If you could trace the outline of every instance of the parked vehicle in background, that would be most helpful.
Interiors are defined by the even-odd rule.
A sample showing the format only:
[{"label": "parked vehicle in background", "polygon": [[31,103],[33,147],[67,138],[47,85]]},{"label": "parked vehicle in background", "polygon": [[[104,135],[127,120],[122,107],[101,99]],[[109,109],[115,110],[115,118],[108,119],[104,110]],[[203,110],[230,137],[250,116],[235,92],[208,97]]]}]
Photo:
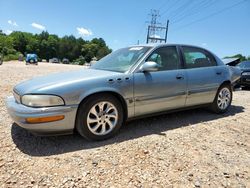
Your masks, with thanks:
[{"label": "parked vehicle in background", "polygon": [[221,60],[223,61],[223,63],[229,66],[235,66],[240,63],[240,58],[225,58]]},{"label": "parked vehicle in background", "polygon": [[38,58],[36,54],[27,54],[26,57],[26,65],[32,64],[37,65],[38,65]]},{"label": "parked vehicle in background", "polygon": [[70,63],[69,60],[70,59],[64,58],[63,57],[62,63],[65,64],[69,64]]},{"label": "parked vehicle in background", "polygon": [[59,59],[57,58],[53,58],[49,60],[49,62],[54,63],[60,63]]},{"label": "parked vehicle in background", "polygon": [[2,65],[3,61],[3,59],[1,55],[0,56],[0,65]]},{"label": "parked vehicle in background", "polygon": [[214,113],[224,113],[229,109],[232,99],[232,84],[240,78],[240,70],[236,67],[226,66],[217,56],[205,49],[193,46],[185,45],[173,45],[162,44],[158,45],[144,45],[128,47],[115,51],[97,62],[88,69],[83,69],[71,72],[60,73],[34,79],[21,83],[14,87],[14,97],[11,97],[6,100],[7,108],[12,118],[18,125],[35,133],[44,135],[49,134],[62,134],[71,133],[76,129],[82,137],[92,140],[101,140],[109,138],[115,134],[126,120],[137,118],[144,116],[150,116],[167,111],[194,108],[204,106],[209,107]]},{"label": "parked vehicle in background", "polygon": [[239,67],[242,72],[241,75],[241,77],[238,83],[241,86],[250,87],[250,61],[244,61],[240,63],[236,66]]},{"label": "parked vehicle in background", "polygon": [[97,58],[95,57],[93,57],[90,63],[90,66],[94,65],[97,61]]}]

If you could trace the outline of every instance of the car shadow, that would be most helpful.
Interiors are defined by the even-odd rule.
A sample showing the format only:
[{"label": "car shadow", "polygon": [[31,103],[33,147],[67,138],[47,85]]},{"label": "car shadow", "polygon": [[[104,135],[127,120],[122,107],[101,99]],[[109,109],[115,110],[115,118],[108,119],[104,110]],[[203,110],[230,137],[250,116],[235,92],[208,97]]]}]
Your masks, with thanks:
[{"label": "car shadow", "polygon": [[217,119],[230,116],[234,116],[236,114],[244,112],[244,107],[240,106],[236,106],[232,105],[229,111],[223,114],[214,114],[209,112],[205,109],[199,109],[189,110],[173,113],[137,120],[132,121],[127,123],[123,126],[118,134],[114,137],[110,139],[103,141],[94,142],[88,141],[79,136],[78,134],[62,136],[42,137],[35,136],[30,133],[24,129],[15,124],[16,123],[12,124],[11,132],[12,138],[18,149],[24,153],[33,156],[47,156],[88,149],[101,147],[107,145],[123,142],[129,140],[138,138],[149,135],[155,134],[164,136],[166,131],[200,123],[201,122],[206,122]]}]

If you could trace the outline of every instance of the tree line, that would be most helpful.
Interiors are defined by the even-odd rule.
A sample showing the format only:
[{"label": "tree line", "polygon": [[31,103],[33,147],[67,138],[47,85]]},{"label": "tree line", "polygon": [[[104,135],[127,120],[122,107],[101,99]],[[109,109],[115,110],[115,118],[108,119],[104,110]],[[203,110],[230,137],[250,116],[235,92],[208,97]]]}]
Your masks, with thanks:
[{"label": "tree line", "polygon": [[98,59],[100,59],[113,51],[106,45],[105,41],[101,38],[95,38],[90,41],[85,40],[81,38],[77,38],[72,35],[68,36],[61,37],[61,38],[54,34],[49,34],[46,30],[39,34],[34,34],[26,32],[15,31],[8,35],[4,34],[0,29],[0,53],[3,57],[5,61],[12,60],[17,60],[21,56],[25,56],[29,53],[33,53],[37,54],[40,60],[44,59],[47,61],[52,58],[57,58],[61,59],[66,58],[71,62],[80,62],[80,64],[84,64],[85,62],[89,62],[95,57]]},{"label": "tree line", "polygon": [[228,58],[239,58],[240,60],[240,62],[248,60],[250,60],[250,56],[247,57],[242,55],[243,54],[239,54],[232,56],[228,56],[224,57],[225,59]]}]

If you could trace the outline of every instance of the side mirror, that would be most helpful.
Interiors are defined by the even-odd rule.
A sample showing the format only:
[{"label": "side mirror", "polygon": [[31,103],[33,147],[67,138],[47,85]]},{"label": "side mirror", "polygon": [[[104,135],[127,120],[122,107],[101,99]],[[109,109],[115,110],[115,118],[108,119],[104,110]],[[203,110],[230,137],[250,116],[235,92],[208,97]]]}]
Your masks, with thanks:
[{"label": "side mirror", "polygon": [[147,61],[149,62],[146,62],[141,66],[139,70],[142,72],[154,72],[159,70],[159,65],[156,63],[152,61]]}]

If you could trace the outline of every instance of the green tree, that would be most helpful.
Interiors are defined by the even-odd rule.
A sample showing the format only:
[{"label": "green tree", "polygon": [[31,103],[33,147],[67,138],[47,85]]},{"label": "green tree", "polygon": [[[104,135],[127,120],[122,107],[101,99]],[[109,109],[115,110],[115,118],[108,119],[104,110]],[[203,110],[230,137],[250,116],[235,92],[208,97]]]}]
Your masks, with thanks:
[{"label": "green tree", "polygon": [[227,58],[238,58],[241,60],[239,61],[243,61],[247,60],[247,58],[241,54],[236,54],[236,55],[224,57]]},{"label": "green tree", "polygon": [[76,38],[72,35],[68,36],[65,36],[61,38],[56,35],[49,34],[47,31],[43,31],[42,33],[33,35],[33,34],[25,32],[16,31],[8,35],[4,34],[0,29],[0,52],[6,56],[10,56],[6,59],[16,59],[20,53],[21,54],[25,55],[28,53],[36,53],[40,59],[46,59],[47,61],[51,58],[56,57],[60,59],[67,58],[72,62],[75,60],[81,60],[81,63],[84,63],[85,61],[90,62],[93,57],[97,57],[99,59],[105,56],[111,52],[111,48],[110,50],[102,38],[95,38],[90,41],[86,41],[81,38]]},{"label": "green tree", "polygon": [[105,42],[102,38],[96,39],[98,38],[95,38],[88,42],[82,46],[82,54],[85,58],[86,62],[90,62],[94,56],[95,57],[98,59],[98,60],[110,53],[111,53],[111,49],[108,48]]}]

